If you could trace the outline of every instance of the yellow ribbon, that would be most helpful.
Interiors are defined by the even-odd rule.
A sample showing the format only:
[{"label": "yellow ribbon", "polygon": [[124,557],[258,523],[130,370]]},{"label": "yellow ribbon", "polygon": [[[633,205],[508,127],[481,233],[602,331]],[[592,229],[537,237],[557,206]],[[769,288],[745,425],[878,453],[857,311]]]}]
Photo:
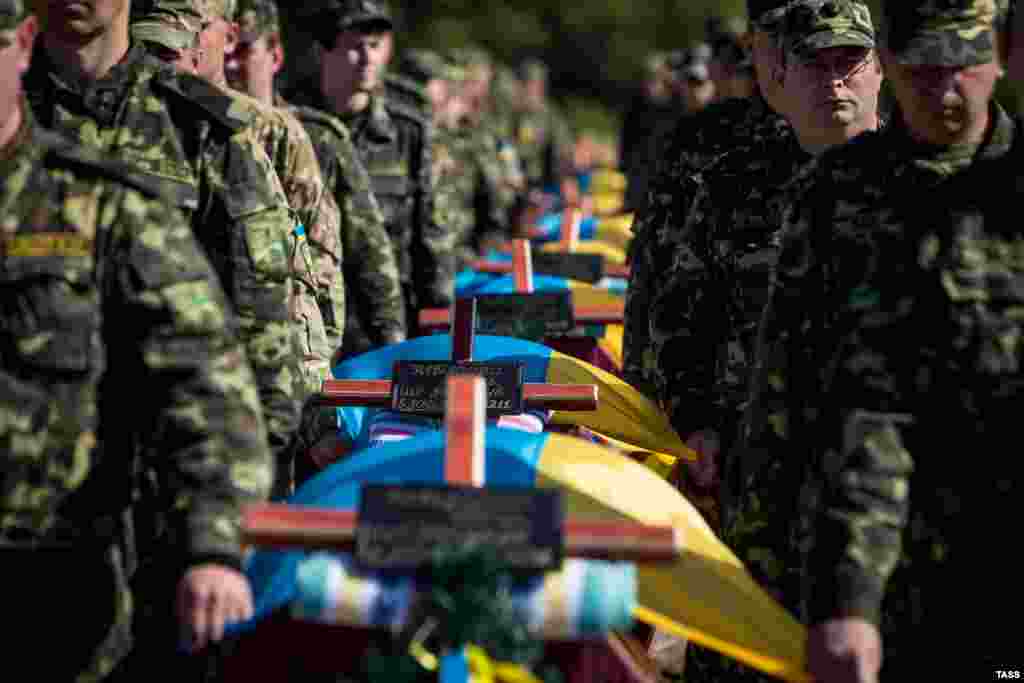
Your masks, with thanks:
[{"label": "yellow ribbon", "polygon": [[[470,674],[470,683],[543,683],[542,681],[520,665],[492,660],[483,648],[471,644],[466,646],[466,656]],[[422,644],[422,638],[414,638],[409,650],[411,656],[425,669],[432,672],[437,670],[439,666],[439,658],[425,648]]]}]

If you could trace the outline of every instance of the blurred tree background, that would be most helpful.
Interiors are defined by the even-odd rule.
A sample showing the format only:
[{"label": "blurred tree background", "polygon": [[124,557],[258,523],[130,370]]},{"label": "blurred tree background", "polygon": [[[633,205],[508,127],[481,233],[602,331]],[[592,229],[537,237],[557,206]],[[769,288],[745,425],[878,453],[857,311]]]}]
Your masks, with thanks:
[{"label": "blurred tree background", "polygon": [[[441,49],[475,43],[488,48],[496,59],[512,67],[530,56],[543,59],[550,67],[552,92],[580,130],[590,130],[603,137],[617,135],[621,115],[640,83],[645,56],[653,51],[682,48],[704,38],[705,19],[715,16],[745,16],[745,0],[516,0],[507,3],[496,0],[390,0],[396,21],[396,52],[411,46]],[[292,20],[301,3],[317,0],[278,0],[285,22],[285,39],[290,58],[284,80],[301,78],[315,72],[315,54],[308,39]],[[1016,110],[1016,96],[1005,82],[1000,87],[1000,101]],[[868,0],[877,22],[880,0]]]}]

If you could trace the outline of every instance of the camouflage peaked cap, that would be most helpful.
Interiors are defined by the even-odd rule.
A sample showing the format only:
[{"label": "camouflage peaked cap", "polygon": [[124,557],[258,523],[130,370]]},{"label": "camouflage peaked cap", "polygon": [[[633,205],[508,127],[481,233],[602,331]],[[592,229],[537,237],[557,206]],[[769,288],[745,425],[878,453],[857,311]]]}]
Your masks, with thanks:
[{"label": "camouflage peaked cap", "polygon": [[19,25],[22,20],[29,12],[25,2],[22,0],[0,0],[0,47],[5,47],[11,44],[11,36],[10,31]]},{"label": "camouflage peaked cap", "polygon": [[235,0],[134,0],[132,7],[131,35],[134,39],[149,41],[177,50],[187,49],[195,46],[199,34],[211,20],[222,18],[231,21],[234,12]]},{"label": "camouflage peaked cap", "polygon": [[987,63],[995,58],[993,27],[996,20],[997,9],[995,0],[886,0],[883,4],[883,41],[898,62],[905,64],[961,67]]},{"label": "camouflage peaked cap", "polygon": [[238,0],[235,15],[239,28],[239,39],[243,42],[252,42],[263,36],[280,34],[280,22],[277,4],[275,0]]},{"label": "camouflage peaked cap", "polygon": [[787,13],[782,31],[784,46],[788,52],[798,57],[805,57],[825,48],[851,46],[875,48],[875,33],[869,7],[859,0],[807,0],[794,7]]}]

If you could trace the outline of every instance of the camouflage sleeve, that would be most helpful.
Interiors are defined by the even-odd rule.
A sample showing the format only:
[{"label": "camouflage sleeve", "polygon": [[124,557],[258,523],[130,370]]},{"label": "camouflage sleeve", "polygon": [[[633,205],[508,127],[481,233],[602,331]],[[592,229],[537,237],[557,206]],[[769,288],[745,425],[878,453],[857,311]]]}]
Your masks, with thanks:
[{"label": "camouflage sleeve", "polygon": [[366,322],[370,329],[364,330],[373,345],[387,345],[405,340],[406,320],[405,306],[397,263],[381,210],[372,192],[369,175],[358,158],[356,150],[350,138],[337,137],[333,143],[333,154],[339,166],[336,196],[341,215],[342,252],[352,257],[343,259],[349,319],[359,313],[358,319]]},{"label": "camouflage sleeve", "polygon": [[[653,356],[654,370],[648,372],[661,403],[679,434],[686,435],[698,429],[711,427],[723,435],[731,426],[724,423],[724,397],[719,394],[718,370],[725,355],[729,329],[729,308],[726,289],[728,280],[722,275],[717,253],[700,247],[708,242],[713,216],[713,199],[706,184],[700,183],[697,190],[687,191],[694,196],[691,209],[675,230],[669,267],[659,270],[649,289],[648,319],[650,352]],[[696,177],[690,177],[683,184],[698,183]]]},{"label": "camouflage sleeve", "polygon": [[168,206],[128,192],[111,243],[116,268],[108,272],[108,295],[119,322],[111,339],[113,357],[125,359],[120,368],[140,368],[124,379],[153,405],[153,428],[146,431],[149,446],[144,449],[172,498],[170,507],[178,516],[174,529],[190,563],[217,561],[238,567],[241,563],[239,524],[242,505],[267,499],[273,471],[256,383],[243,349],[234,334],[228,303],[216,277],[182,216]]},{"label": "camouflage sleeve", "polygon": [[455,243],[457,237],[447,224],[446,217],[449,209],[445,206],[446,194],[438,191],[437,180],[434,176],[432,152],[433,128],[425,123],[422,138],[419,142],[419,154],[417,210],[414,216],[412,254],[414,290],[417,298],[416,308],[442,308],[450,306],[454,297],[455,257]]},{"label": "camouflage sleeve", "polygon": [[318,392],[322,381],[328,377],[333,353],[339,346],[344,324],[344,290],[341,271],[340,219],[336,202],[324,189],[324,182],[311,140],[299,122],[282,112],[287,137],[282,150],[283,158],[275,161],[286,197],[299,219],[292,261],[295,278],[292,314],[298,339],[298,351],[301,357],[305,394]]},{"label": "camouflage sleeve", "polygon": [[650,327],[651,288],[658,273],[666,273],[671,266],[671,245],[688,215],[694,185],[690,181],[690,167],[686,159],[674,158],[672,150],[664,156],[660,157],[643,208],[639,211],[633,226],[634,237],[630,248],[632,256],[624,319],[623,370],[625,380],[654,400],[658,398],[654,377],[655,361],[651,346]]},{"label": "camouflage sleeve", "polygon": [[245,128],[230,136],[219,164],[208,165],[211,183],[233,224],[230,233],[234,278],[232,295],[239,321],[241,338],[256,376],[266,421],[271,452],[283,460],[298,424],[299,404],[297,398],[299,370],[295,341],[290,325],[291,269],[290,257],[294,235],[295,222],[272,164],[252,128]]}]

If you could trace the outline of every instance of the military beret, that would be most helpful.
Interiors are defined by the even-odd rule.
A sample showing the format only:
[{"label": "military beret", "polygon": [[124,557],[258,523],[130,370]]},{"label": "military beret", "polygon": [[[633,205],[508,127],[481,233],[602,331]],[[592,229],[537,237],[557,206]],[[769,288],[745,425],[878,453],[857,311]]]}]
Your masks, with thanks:
[{"label": "military beret", "polygon": [[875,48],[875,32],[869,7],[859,0],[807,0],[791,8],[784,19],[781,31],[785,49],[798,57],[804,57],[820,50],[832,47],[853,46]]},{"label": "military beret", "polygon": [[994,34],[993,29],[997,20],[996,0],[886,0],[883,4],[882,40],[897,62],[907,64],[961,67],[987,63],[995,59]]}]

